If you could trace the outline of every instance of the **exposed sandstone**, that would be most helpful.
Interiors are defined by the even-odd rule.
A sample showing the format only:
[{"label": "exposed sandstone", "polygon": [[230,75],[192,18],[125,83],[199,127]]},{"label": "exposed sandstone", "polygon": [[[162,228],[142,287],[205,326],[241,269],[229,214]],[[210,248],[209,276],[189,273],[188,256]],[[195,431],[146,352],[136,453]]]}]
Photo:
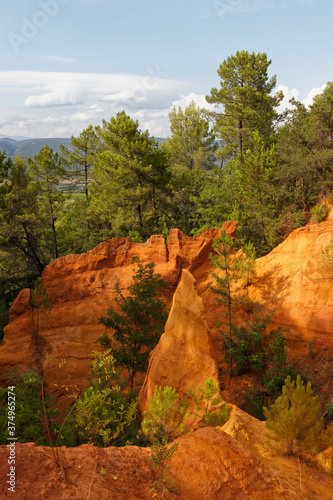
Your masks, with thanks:
[{"label": "exposed sandstone", "polygon": [[140,410],[147,410],[156,385],[164,387],[168,385],[174,388],[182,396],[186,395],[188,387],[196,388],[199,384],[203,387],[207,378],[212,378],[218,382],[218,372],[216,364],[212,357],[208,327],[203,303],[197,292],[197,283],[189,271],[183,269],[180,282],[173,297],[171,310],[162,336],[158,344],[150,355],[148,371],[140,393]]},{"label": "exposed sandstone", "polygon": [[[116,238],[102,243],[86,254],[65,256],[54,261],[43,271],[42,280],[48,293],[52,309],[40,324],[36,338],[32,319],[29,290],[22,291],[14,303],[10,311],[10,322],[5,331],[4,341],[0,348],[0,376],[7,378],[3,375],[12,367],[26,370],[34,367],[39,368],[47,353],[52,357],[46,375],[46,386],[55,393],[54,383],[69,386],[68,378],[79,387],[83,387],[86,381],[92,356],[92,351],[99,348],[98,339],[104,332],[104,328],[99,322],[99,318],[105,314],[108,307],[114,303],[115,289],[116,284],[125,294],[133,274],[132,257],[137,256],[144,262],[156,262],[155,270],[169,283],[169,290],[164,299],[169,304],[178,282],[182,268],[197,266],[199,262],[206,259],[211,251],[213,241],[220,233],[220,229],[209,229],[192,239],[187,237],[178,230],[172,230],[168,248],[163,236],[153,236],[144,244],[133,243],[127,238]],[[66,363],[61,370],[58,366],[59,360],[66,358]],[[228,230],[235,233],[235,225],[228,223]]]},{"label": "exposed sandstone", "polygon": [[[253,452],[251,443],[246,440],[238,440],[237,431],[234,432],[235,437],[217,428],[204,428],[178,438],[179,447],[170,464],[170,475],[174,480],[178,490],[178,495],[168,492],[162,497],[168,500],[221,500],[247,499],[257,500],[317,498],[321,500],[328,500],[332,498],[333,480],[325,473],[294,458],[274,456],[262,457],[258,450]],[[150,448],[141,448],[129,446],[121,448],[95,448],[87,444],[76,448],[60,447],[59,457],[64,468],[69,484],[65,484],[51,456],[50,448],[30,444],[16,444],[16,488],[15,495],[8,491],[5,478],[8,473],[8,446],[0,446],[0,499],[17,497],[21,500],[50,499],[68,500],[72,499],[107,500],[111,499],[124,500],[147,500],[152,498],[151,485],[155,478],[146,459],[151,453]],[[264,424],[250,417],[247,426],[247,432],[253,436],[257,431],[250,427]]]}]

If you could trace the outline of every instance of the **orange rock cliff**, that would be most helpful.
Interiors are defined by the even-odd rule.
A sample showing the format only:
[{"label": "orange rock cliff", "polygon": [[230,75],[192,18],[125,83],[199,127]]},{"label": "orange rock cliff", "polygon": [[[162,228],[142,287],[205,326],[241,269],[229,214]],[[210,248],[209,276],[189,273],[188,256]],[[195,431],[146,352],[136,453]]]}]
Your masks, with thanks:
[{"label": "orange rock cliff", "polygon": [[[124,291],[130,283],[133,272],[131,258],[137,254],[144,262],[155,261],[156,269],[171,286],[165,298],[171,308],[165,331],[150,357],[148,370],[140,395],[140,409],[147,409],[155,385],[171,385],[183,394],[189,386],[195,388],[209,377],[217,380],[219,355],[214,349],[214,338],[217,332],[216,322],[220,317],[220,312],[208,287],[212,241],[221,233],[218,229],[206,231],[191,240],[176,229],[171,231],[168,246],[162,236],[152,236],[145,244],[133,244],[127,239],[114,239],[103,243],[86,254],[69,256],[56,260],[45,269],[42,279],[50,298],[51,308],[46,322],[41,321],[36,337],[31,311],[29,290],[22,290],[10,310],[10,324],[6,327],[4,341],[0,349],[0,368],[2,376],[12,367],[24,370],[41,365],[49,353],[55,368],[46,373],[47,386],[51,391],[54,383],[67,385],[69,374],[74,385],[85,386],[93,349],[99,349],[98,338],[104,331],[98,320],[113,302],[115,284]],[[310,498],[328,500],[332,498],[333,482],[320,470],[309,466],[291,459],[271,456],[265,438],[265,425],[233,405],[230,419],[223,427],[200,429],[178,439],[179,447],[170,464],[170,472],[178,488],[179,498],[186,500],[211,500],[245,498],[260,500]],[[270,254],[257,260],[257,276],[249,288],[249,296],[260,305],[264,314],[275,308],[274,324],[290,328],[289,339],[296,354],[301,346],[312,340],[333,350],[333,303],[332,283],[321,259],[321,252],[333,236],[333,213],[326,221],[296,230]],[[75,498],[135,500],[152,498],[149,485],[154,478],[146,460],[151,449],[132,447],[97,449],[89,445],[73,448],[59,448],[59,454],[70,484],[64,484],[60,479],[48,448],[17,444],[17,497],[26,500],[38,498]],[[4,445],[0,449],[0,478],[7,476],[8,449]],[[5,482],[0,480],[0,498],[11,498]],[[235,238],[237,223],[227,223],[223,228]],[[68,361],[61,369],[56,366],[63,357]],[[165,493],[166,500],[177,498],[172,492]]]},{"label": "orange rock cliff", "polygon": [[[169,284],[169,291],[165,298],[169,305],[179,281],[182,269],[186,269],[195,280],[195,292],[201,311],[196,321],[206,321],[210,345],[204,348],[212,350],[212,359],[218,359],[212,340],[217,334],[216,321],[220,320],[220,311],[207,284],[211,281],[209,256],[213,241],[221,232],[217,229],[207,230],[192,239],[184,235],[181,231],[175,229],[170,232],[168,246],[162,236],[153,236],[144,244],[133,243],[127,238],[117,238],[102,243],[86,254],[65,256],[51,263],[43,272],[42,280],[50,298],[51,308],[45,322],[40,320],[37,338],[34,333],[29,290],[22,290],[10,310],[10,323],[5,329],[4,343],[0,346],[0,370],[2,378],[10,368],[27,369],[40,366],[48,353],[56,366],[62,358],[67,360],[62,369],[50,370],[46,377],[47,386],[52,388],[54,383],[65,384],[69,375],[73,384],[83,387],[86,381],[93,350],[99,348],[98,337],[104,333],[104,327],[99,323],[99,319],[113,302],[115,285],[124,291],[130,283],[133,272],[132,257],[139,256],[144,262],[155,261],[157,271]],[[305,226],[296,230],[268,255],[257,260],[255,281],[248,288],[250,298],[260,306],[263,314],[274,309],[273,325],[290,328],[289,340],[295,352],[311,340],[333,351],[333,288],[329,273],[322,263],[321,253],[333,236],[333,210],[324,222]],[[223,229],[235,239],[237,222],[224,223]],[[194,300],[192,287],[181,296],[185,307],[187,293],[190,301]],[[165,349],[163,336],[158,350]],[[196,339],[187,339],[190,345]]]}]

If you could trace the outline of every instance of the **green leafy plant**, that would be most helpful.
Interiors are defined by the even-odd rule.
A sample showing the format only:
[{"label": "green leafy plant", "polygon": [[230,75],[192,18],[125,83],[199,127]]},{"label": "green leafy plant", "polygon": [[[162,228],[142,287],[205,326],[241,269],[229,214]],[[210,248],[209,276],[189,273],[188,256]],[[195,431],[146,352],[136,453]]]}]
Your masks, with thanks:
[{"label": "green leafy plant", "polygon": [[148,438],[152,444],[152,455],[148,459],[150,466],[157,475],[157,479],[151,484],[151,492],[154,491],[161,499],[167,490],[173,491],[177,491],[177,486],[172,478],[170,478],[167,474],[170,469],[169,463],[172,457],[178,451],[178,443],[168,444],[186,431],[185,427],[185,423],[190,415],[188,411],[188,402],[186,398],[180,399],[175,389],[169,386],[163,387],[155,386],[154,395],[150,402],[149,411],[143,411],[142,431]]},{"label": "green leafy plant", "polygon": [[[195,415],[197,419],[200,418],[200,426],[204,427],[209,426],[215,427],[224,425],[225,422],[229,419],[230,413],[230,408],[223,401],[222,397],[219,392],[219,388],[217,382],[210,378],[205,381],[205,388],[203,389],[200,385],[194,390],[190,388],[188,389],[188,393],[192,400],[194,401],[196,410]],[[218,404],[219,408],[215,408]]]},{"label": "green leafy plant", "polygon": [[91,365],[90,384],[83,392],[80,397],[76,391],[69,394],[74,400],[71,416],[66,422],[62,430],[63,440],[73,435],[73,427],[75,428],[74,441],[70,444],[75,445],[87,442],[95,446],[103,447],[113,445],[125,444],[136,421],[137,413],[137,398],[130,402],[122,392],[119,386],[114,384],[114,379],[117,375],[114,365],[115,362],[110,349],[102,353],[94,351],[94,358]]},{"label": "green leafy plant", "polygon": [[243,397],[243,401],[241,405],[241,409],[242,409],[259,420],[265,420],[264,409],[267,405],[268,401],[265,391],[258,389],[252,389],[251,393],[245,393]]},{"label": "green leafy plant", "polygon": [[[14,372],[9,373],[8,376],[11,381],[11,385],[15,387],[15,435],[20,443],[34,442],[38,445],[47,445],[48,443],[44,418],[44,411],[42,397],[42,376],[34,370],[30,370],[24,374],[20,375]],[[8,409],[7,400],[8,390],[0,387],[0,444],[7,444],[8,430],[7,426],[8,418]],[[54,398],[50,397],[45,397],[45,404],[49,419],[48,424],[51,428],[51,433],[54,434],[56,427],[53,420],[59,412],[55,406]]]},{"label": "green leafy plant", "polygon": [[321,409],[317,397],[312,396],[313,392],[311,388],[311,384],[309,381],[306,387],[298,374],[295,386],[295,380],[291,380],[290,376],[286,377],[285,384],[282,389],[282,395],[277,398],[275,402],[269,409],[264,408],[265,417],[267,418],[266,425],[268,430],[270,439],[278,443],[287,454],[293,454],[295,448],[313,451],[318,447],[319,440],[323,427],[323,420],[321,416]]},{"label": "green leafy plant", "polygon": [[286,339],[281,328],[270,332],[269,338],[268,362],[270,367],[264,374],[261,381],[265,386],[267,392],[272,398],[276,399],[280,394],[285,380],[288,376],[296,378],[296,374],[292,365],[287,364],[287,360]]},{"label": "green leafy plant", "polygon": [[316,223],[320,222],[325,219],[329,211],[329,209],[326,204],[321,205],[317,204],[311,209],[311,218],[312,222],[316,222]]},{"label": "green leafy plant", "polygon": [[143,411],[142,431],[151,442],[157,442],[162,443],[165,441],[170,442],[185,432],[185,423],[190,414],[188,411],[189,404],[186,398],[180,399],[175,389],[169,386],[163,388],[159,386],[155,386],[154,395],[150,402],[149,411]]},{"label": "green leafy plant", "polygon": [[251,323],[246,323],[240,326],[233,325],[234,340],[232,348],[233,358],[236,367],[235,371],[238,376],[250,371],[256,371],[261,372],[267,367],[268,361],[268,353],[267,346],[268,340],[264,333],[271,318],[271,314],[266,316],[263,320],[258,317]]},{"label": "green leafy plant", "polygon": [[147,459],[152,470],[156,473],[157,477],[151,484],[151,488],[150,492],[154,492],[160,499],[168,491],[177,492],[177,486],[175,482],[168,474],[170,467],[169,463],[172,457],[174,456],[178,449],[179,445],[178,443],[174,443],[168,446],[167,441],[165,440],[161,442],[155,442],[152,446],[152,455]]}]

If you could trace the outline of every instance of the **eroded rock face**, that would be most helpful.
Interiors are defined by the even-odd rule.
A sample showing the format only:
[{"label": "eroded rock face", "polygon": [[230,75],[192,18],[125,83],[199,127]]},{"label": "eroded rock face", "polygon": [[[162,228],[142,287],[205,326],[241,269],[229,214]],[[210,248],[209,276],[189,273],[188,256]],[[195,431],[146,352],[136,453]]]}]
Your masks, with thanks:
[{"label": "eroded rock face", "polygon": [[290,234],[288,238],[268,255],[257,260],[257,278],[249,290],[250,297],[263,306],[266,311],[275,310],[273,321],[276,325],[289,328],[291,333],[290,340],[297,339],[306,344],[311,340],[333,350],[333,281],[332,277],[333,261],[330,272],[324,265],[321,254],[333,236],[333,210],[331,210],[330,215],[324,222],[313,224],[297,229]]},{"label": "eroded rock face", "polygon": [[[131,260],[136,255],[145,263],[153,261],[156,265],[155,270],[169,285],[169,290],[165,297],[166,303],[170,303],[181,273],[182,268],[197,268],[208,256],[211,251],[213,239],[220,235],[220,229],[210,229],[192,239],[187,237],[179,230],[172,230],[168,247],[163,236],[152,236],[146,243],[140,244],[133,243],[127,238],[116,238],[102,243],[86,254],[65,256],[52,262],[43,272],[42,281],[48,293],[52,309],[39,323],[38,332],[35,331],[30,304],[30,290],[22,291],[10,310],[10,322],[5,331],[4,341],[0,348],[0,376],[7,380],[5,374],[11,368],[15,367],[22,371],[41,366],[47,352],[51,357],[46,374],[46,384],[49,390],[57,394],[54,384],[69,386],[68,376],[72,384],[82,388],[86,382],[93,350],[99,349],[98,339],[105,331],[99,320],[114,301],[116,284],[124,293],[130,284],[134,270]],[[229,224],[227,231],[234,234],[236,225]],[[60,359],[66,359],[66,363],[60,370],[58,366]]]},{"label": "eroded rock face", "polygon": [[188,387],[196,388],[199,384],[203,388],[207,378],[211,378],[218,382],[218,372],[216,364],[212,356],[208,329],[203,302],[197,292],[197,284],[191,273],[185,269],[183,269],[180,281],[173,297],[171,310],[166,324],[164,333],[159,342],[150,356],[147,374],[140,393],[140,410],[147,410],[156,385],[161,386],[171,386],[182,396],[186,395]]},{"label": "eroded rock face", "polygon": [[[261,456],[258,448],[255,453],[251,448],[252,443],[245,439],[237,440],[237,429],[234,422],[232,426],[234,436],[230,435],[218,428],[203,428],[177,439],[178,449],[171,459],[168,476],[173,478],[179,495],[167,492],[162,496],[167,500],[221,500],[247,499],[258,500],[312,498],[315,491],[317,498],[327,500],[331,498],[333,482],[327,474],[307,464],[297,461],[293,457]],[[23,500],[51,499],[67,500],[71,499],[110,500],[147,500],[152,498],[151,485],[157,478],[151,470],[147,459],[151,452],[150,448],[139,448],[135,446],[99,448],[86,444],[76,448],[61,447],[58,454],[68,481],[66,485],[52,458],[50,448],[28,444],[16,444],[16,482],[15,494],[7,489],[6,476],[9,472],[7,446],[0,446],[0,498],[4,499],[16,497]],[[251,416],[246,431],[252,436],[257,433],[252,431],[251,426],[256,426],[255,420]]]}]

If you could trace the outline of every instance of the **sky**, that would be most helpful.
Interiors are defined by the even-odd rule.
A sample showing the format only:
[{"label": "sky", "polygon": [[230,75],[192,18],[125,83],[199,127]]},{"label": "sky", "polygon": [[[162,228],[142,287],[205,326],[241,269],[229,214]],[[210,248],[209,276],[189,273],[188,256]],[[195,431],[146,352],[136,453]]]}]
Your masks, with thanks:
[{"label": "sky", "polygon": [[205,98],[213,87],[219,87],[220,81],[217,71],[221,63],[239,50],[266,52],[271,62],[269,76],[277,75],[277,90],[282,90],[285,96],[281,110],[287,106],[292,96],[310,106],[314,96],[323,90],[327,82],[333,80],[333,0],[14,0],[1,5],[0,30],[0,136],[23,137],[66,137],[77,136],[89,125],[100,125],[104,118],[107,122],[120,111],[124,110],[146,130],[156,137],[167,137],[170,133],[168,115],[175,105],[184,108],[193,100],[201,107],[208,107]]}]

